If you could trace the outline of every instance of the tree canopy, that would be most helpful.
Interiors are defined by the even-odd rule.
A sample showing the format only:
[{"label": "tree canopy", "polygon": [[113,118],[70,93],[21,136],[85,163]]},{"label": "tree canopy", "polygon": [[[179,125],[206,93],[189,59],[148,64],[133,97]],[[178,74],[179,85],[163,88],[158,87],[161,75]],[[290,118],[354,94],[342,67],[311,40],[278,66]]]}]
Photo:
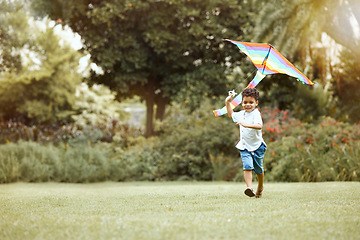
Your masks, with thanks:
[{"label": "tree canopy", "polygon": [[[130,97],[138,94],[147,103],[147,117],[146,136],[153,135],[153,105],[157,106],[157,118],[162,119],[166,105],[174,99],[179,97],[195,107],[206,96],[215,96],[225,93],[226,70],[233,61],[241,56],[231,48],[224,48],[222,38],[229,38],[243,40],[249,40],[248,31],[251,27],[250,15],[253,1],[227,0],[181,0],[177,1],[165,0],[130,1],[126,0],[78,1],[42,0],[33,0],[33,8],[37,14],[41,13],[49,16],[53,19],[61,19],[63,24],[67,24],[76,32],[80,34],[84,42],[84,49],[90,53],[92,61],[105,70],[103,75],[92,74],[90,81],[107,85],[118,92],[118,98]],[[236,54],[237,57],[229,58]]]},{"label": "tree canopy", "polygon": [[[340,118],[344,120],[358,121],[358,116],[359,106],[351,103],[360,101],[359,95],[356,90],[360,86],[360,82],[356,68],[360,63],[360,1],[354,0],[296,0],[288,1],[272,0],[268,1],[258,0],[257,3],[261,8],[253,33],[255,41],[263,41],[272,43],[293,59],[301,63],[303,68],[308,76],[313,79],[319,79],[324,89],[324,93],[320,95],[319,88],[311,94],[312,102],[323,103],[318,112]],[[336,46],[328,43],[332,40],[338,44],[341,54],[334,54]],[[334,96],[338,101],[336,105],[331,107],[330,101],[334,98],[329,96],[332,91]],[[323,112],[326,104],[329,107],[328,112]],[[328,40],[323,42],[324,33]],[[302,112],[307,107],[302,106]],[[316,96],[321,96],[315,101]],[[287,103],[293,102],[293,99]],[[303,94],[302,90],[298,90]],[[326,97],[326,101],[322,100]]]},{"label": "tree canopy", "polygon": [[65,43],[60,44],[60,38],[55,32],[53,28],[49,26],[49,20],[38,22],[33,19],[29,16],[18,2],[7,3],[2,1],[2,5],[0,17],[0,32],[3,37],[0,46],[0,51],[2,51],[0,73],[0,116],[5,119],[19,119],[26,122],[45,123],[52,123],[70,118],[74,108],[76,86],[80,84],[82,77],[77,71],[81,54],[73,49]]},{"label": "tree canopy", "polygon": [[258,4],[261,4],[261,8],[254,32],[254,39],[258,41],[268,41],[280,47],[289,54],[298,53],[302,51],[307,51],[310,45],[315,43],[321,41],[321,33],[326,33],[339,44],[354,52],[354,55],[360,55],[359,41],[360,11],[360,2],[356,0],[298,0],[288,1],[274,0],[266,1],[258,0]]}]

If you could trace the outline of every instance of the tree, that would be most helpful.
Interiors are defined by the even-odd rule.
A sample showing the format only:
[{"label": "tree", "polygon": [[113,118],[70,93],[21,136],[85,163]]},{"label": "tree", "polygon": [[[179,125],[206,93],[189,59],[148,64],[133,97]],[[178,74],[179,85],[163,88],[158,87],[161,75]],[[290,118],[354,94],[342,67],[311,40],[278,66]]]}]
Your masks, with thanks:
[{"label": "tree", "polygon": [[29,123],[52,123],[63,120],[69,119],[74,109],[76,86],[81,83],[82,77],[77,71],[79,60],[82,55],[73,49],[65,43],[60,44],[60,38],[49,25],[49,20],[45,20],[41,22],[34,21],[23,9],[20,3],[16,2],[8,2],[7,7],[1,15],[2,21],[0,22],[1,34],[6,37],[1,43],[0,49],[4,54],[2,60],[2,66],[0,74],[0,116],[5,119],[19,119]]},{"label": "tree", "polygon": [[360,51],[358,39],[358,34],[360,23],[360,2],[357,0],[296,0],[288,1],[274,0],[266,1],[258,0],[258,4],[262,9],[254,30],[256,40],[262,40],[271,42],[276,46],[281,46],[281,49],[292,56],[296,53],[306,52],[311,44],[319,41],[322,33],[326,33],[339,44],[352,51],[355,55],[360,56]]},{"label": "tree", "polygon": [[[347,85],[350,83],[339,83],[340,79],[346,81],[344,77],[340,77],[339,72],[343,72],[344,64],[338,64],[335,60],[339,59],[339,56],[333,53],[335,47],[344,49],[347,53],[349,61],[359,62],[360,50],[359,46],[360,6],[360,1],[354,0],[294,0],[288,1],[272,0],[268,1],[258,0],[257,5],[262,9],[260,12],[254,28],[254,41],[258,41],[269,42],[275,46],[289,58],[292,62],[296,63],[299,67],[310,79],[321,82],[319,85],[323,89],[312,87],[310,92],[298,87],[290,89],[292,91],[283,91],[281,95],[284,105],[289,109],[291,105],[296,112],[304,112],[300,115],[306,116],[304,109],[308,106],[315,107],[318,116],[324,114],[324,109],[328,110],[325,114],[333,115],[335,107],[332,105],[335,103],[332,94],[340,98],[340,102],[347,99],[338,86]],[[302,101],[294,105],[297,95],[302,97]],[[273,88],[275,92],[280,93],[278,88]],[[295,94],[289,94],[289,92],[298,92]]]},{"label": "tree", "polygon": [[[250,38],[247,31],[252,26],[249,17],[253,1],[224,0],[148,0],[144,1],[114,0],[84,0],[80,1],[40,0],[33,0],[33,8],[35,12],[49,15],[53,19],[62,19],[63,24],[68,24],[74,31],[80,34],[84,42],[84,49],[90,53],[92,61],[105,70],[103,75],[92,74],[90,82],[105,84],[118,93],[118,99],[137,95],[146,101],[147,111],[146,136],[151,136],[153,132],[153,125],[154,105],[157,106],[156,118],[163,119],[165,108],[175,97],[179,97],[195,106],[206,96],[215,96],[225,93],[225,72],[227,68],[226,62],[233,62],[239,59],[240,55],[231,48],[223,48],[222,38],[228,38],[245,40]],[[238,57],[228,58],[236,53]]]},{"label": "tree", "polygon": [[360,58],[355,57],[350,50],[347,49],[341,52],[341,60],[337,69],[334,74],[335,78],[335,85],[334,87],[336,96],[337,96],[339,103],[338,117],[342,120],[346,120],[355,123],[359,123],[360,117],[360,105],[358,104],[360,101],[360,93],[359,89],[360,85]]},{"label": "tree", "polygon": [[[5,1],[0,1],[0,72],[5,71],[21,71],[21,56],[19,51],[14,51],[14,49],[17,49],[25,44],[21,36],[24,32],[19,31],[19,29],[23,30],[26,28],[26,24],[27,16],[20,14],[21,5],[17,3],[9,4]],[[11,33],[9,30],[9,26],[13,26],[13,30]]]}]

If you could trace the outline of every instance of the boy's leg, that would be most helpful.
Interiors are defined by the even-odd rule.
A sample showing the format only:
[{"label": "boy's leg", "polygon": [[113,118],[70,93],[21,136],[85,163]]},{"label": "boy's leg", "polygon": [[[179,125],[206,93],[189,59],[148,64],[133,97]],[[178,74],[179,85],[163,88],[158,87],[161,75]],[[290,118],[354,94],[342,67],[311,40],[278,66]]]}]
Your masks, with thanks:
[{"label": "boy's leg", "polygon": [[252,187],[252,170],[244,170],[244,176],[247,187],[244,192],[244,194],[248,196],[249,197],[254,197],[256,195]]},{"label": "boy's leg", "polygon": [[252,170],[254,169],[252,156],[251,155],[249,151],[245,150],[241,150],[240,153],[243,165],[244,177],[246,184],[248,188],[252,188]]},{"label": "boy's leg", "polygon": [[262,192],[264,189],[263,183],[264,181],[264,172],[261,174],[257,174],[258,184],[257,190],[255,196],[257,198],[258,198],[262,197]]},{"label": "boy's leg", "polygon": [[253,160],[249,151],[245,150],[242,150],[240,151],[243,164],[244,177],[247,187],[244,192],[246,196],[253,197],[255,196],[255,193],[252,188],[252,171],[254,167],[253,164]]},{"label": "boy's leg", "polygon": [[246,184],[248,188],[252,188],[252,170],[244,170],[244,177]]},{"label": "boy's leg", "polygon": [[264,177],[264,172],[261,174],[257,174],[258,185],[257,190],[260,191],[263,189]]},{"label": "boy's leg", "polygon": [[263,143],[254,153],[253,155],[254,159],[254,170],[257,175],[258,185],[255,197],[259,198],[260,197],[262,196],[262,192],[264,187],[263,185],[264,181],[264,172],[263,163],[264,155],[266,151],[266,145]]}]

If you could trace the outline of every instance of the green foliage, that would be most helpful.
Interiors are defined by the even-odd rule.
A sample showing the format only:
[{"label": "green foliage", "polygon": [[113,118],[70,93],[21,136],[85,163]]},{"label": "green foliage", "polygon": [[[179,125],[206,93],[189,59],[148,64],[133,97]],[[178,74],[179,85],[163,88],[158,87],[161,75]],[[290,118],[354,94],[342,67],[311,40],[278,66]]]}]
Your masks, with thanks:
[{"label": "green foliage", "polygon": [[20,140],[37,142],[44,144],[50,143],[57,145],[61,143],[78,144],[93,144],[101,141],[106,142],[110,142],[114,141],[117,147],[126,148],[132,144],[132,138],[135,138],[143,134],[142,130],[129,124],[123,123],[115,119],[108,119],[108,121],[104,123],[93,125],[80,126],[73,123],[61,125],[60,124],[48,125],[26,125],[22,122],[8,121],[4,121],[0,122],[0,144],[13,142],[17,142]]},{"label": "green foliage", "polygon": [[[162,153],[162,157],[159,161],[160,172],[167,179],[174,180],[183,177],[200,180],[210,180],[214,178],[214,168],[218,162],[229,162],[226,157],[235,155],[239,153],[234,147],[236,140],[237,129],[231,124],[231,120],[226,118],[215,118],[211,111],[211,106],[204,104],[191,114],[181,111],[175,107],[173,107],[171,115],[163,126],[163,132],[159,137],[159,144],[153,147],[159,152]],[[231,162],[232,166],[238,165],[239,157]],[[212,156],[212,163],[209,156]]]},{"label": "green foliage", "polygon": [[55,147],[50,144],[45,146],[34,142],[25,142],[21,141],[18,143],[11,143],[0,146],[1,159],[0,166],[0,183],[6,183],[18,181],[33,182],[55,181],[60,182],[88,182],[103,181],[107,180],[109,170],[108,161],[108,153],[106,150],[83,145],[75,147],[69,148],[65,146]]},{"label": "green foliage", "polygon": [[161,176],[159,172],[159,159],[162,158],[162,154],[154,149],[153,148],[154,144],[158,142],[158,139],[150,138],[146,140],[142,137],[139,138],[141,139],[137,139],[137,144],[131,147],[124,152],[121,152],[115,156],[112,160],[113,167],[111,171],[115,181],[149,181],[160,180],[165,176]]},{"label": "green foliage", "polygon": [[[210,154],[210,158],[211,166],[213,170],[213,173],[212,180],[217,181],[232,181],[232,180],[236,181],[236,179],[239,175],[239,170],[241,167],[241,161],[237,161],[231,156],[229,156],[225,157],[223,153],[222,155],[216,157]],[[242,177],[240,181],[244,180],[243,179]]]},{"label": "green foliage", "polygon": [[[8,24],[4,34],[10,34],[14,31],[18,34],[19,40],[23,43],[5,46],[3,51],[10,50],[23,56],[20,60],[21,66],[17,66],[12,68],[8,67],[0,73],[1,84],[0,85],[0,116],[6,119],[17,118],[27,122],[50,123],[67,119],[72,114],[75,100],[75,88],[80,83],[82,78],[77,69],[81,55],[66,44],[60,44],[60,37],[56,35],[53,28],[48,27],[49,21],[45,20],[41,23],[31,19],[24,10],[19,9],[14,13],[8,12],[2,17],[6,19]],[[22,15],[18,20],[10,21],[18,15]],[[45,23],[45,29],[42,28]]]},{"label": "green foliage", "polygon": [[0,177],[0,183],[6,183],[18,181],[34,182],[51,181],[59,180],[58,177],[60,173],[59,169],[60,159],[57,153],[57,149],[50,146],[46,147],[32,142],[20,142],[20,144],[15,144],[11,143],[6,145],[0,145],[1,160]]},{"label": "green foliage", "polygon": [[360,120],[360,108],[359,104],[355,104],[360,102],[360,93],[358,90],[360,86],[360,57],[355,55],[348,50],[343,50],[341,54],[341,61],[339,65],[342,70],[337,73],[335,79],[336,79],[334,84],[335,94],[339,101],[337,107],[338,111],[336,115],[339,119],[356,123]]},{"label": "green foliage", "polygon": [[287,109],[295,114],[294,116],[304,122],[315,122],[321,118],[321,117],[328,116],[335,105],[335,101],[333,97],[331,92],[327,90],[319,83],[311,87],[303,85],[299,85],[296,92],[293,95],[293,100],[292,105]]},{"label": "green foliage", "polygon": [[85,2],[33,0],[33,9],[39,14],[47,14],[53,19],[61,18],[64,24],[68,24],[75,32],[79,33],[84,41],[84,47],[91,55],[92,61],[104,70],[104,75],[93,74],[90,81],[107,85],[118,93],[119,99],[138,95],[148,103],[146,135],[150,136],[152,132],[153,106],[157,105],[159,109],[164,107],[174,99],[186,101],[194,107],[206,96],[219,96],[225,91],[227,65],[236,62],[239,58],[237,52],[225,47],[222,38],[243,39],[249,39],[248,30],[252,27],[252,23],[248,17],[253,9],[253,1],[194,0],[190,1],[154,0],[143,1],[113,0]]},{"label": "green foliage", "polygon": [[118,180],[226,180],[231,180],[237,172],[237,168],[239,164],[240,158],[232,158],[239,153],[234,147],[236,140],[237,129],[228,123],[232,120],[224,118],[214,118],[209,105],[204,104],[199,109],[190,114],[186,111],[182,110],[183,106],[173,106],[167,119],[158,127],[159,136],[147,139],[141,138],[136,138],[129,148],[116,154],[114,158],[122,167],[115,171],[121,172],[126,171],[127,174],[117,174],[124,177]]},{"label": "green foliage", "polygon": [[[101,129],[93,128],[73,129],[74,132],[65,132],[65,145],[59,143],[56,148],[51,144],[46,146],[36,143],[26,143],[21,141],[17,144],[11,143],[1,145],[0,152],[7,160],[3,162],[6,174],[1,182],[22,181],[44,181],[45,177],[34,177],[30,180],[22,177],[23,172],[17,172],[16,177],[7,177],[10,173],[13,165],[20,165],[34,161],[39,157],[39,165],[35,165],[34,172],[38,168],[41,173],[54,162],[60,162],[61,174],[57,169],[52,175],[50,170],[48,180],[70,182],[86,182],[110,180],[117,181],[140,180],[171,180],[182,179],[211,180],[230,180],[236,174],[240,159],[229,156],[238,155],[238,151],[233,147],[235,143],[237,130],[232,124],[227,124],[232,120],[224,118],[214,118],[208,105],[190,114],[181,110],[181,107],[174,106],[169,119],[159,127],[160,135],[146,140],[125,127],[113,127],[114,134],[110,135],[115,140],[112,144],[99,143],[103,138],[107,128]],[[42,154],[32,154],[29,159],[15,153],[20,152],[18,148],[30,148],[29,152],[38,152]],[[57,135],[55,130],[52,134]],[[130,135],[136,137],[131,139]]]},{"label": "green foliage", "polygon": [[84,126],[89,125],[105,124],[111,119],[117,119],[123,121],[128,119],[129,117],[125,111],[121,109],[120,103],[115,100],[115,93],[110,91],[108,87],[101,85],[93,85],[90,89],[87,84],[83,83],[77,89],[76,94],[76,98],[75,106],[81,114],[72,115],[72,117],[78,125]]},{"label": "green foliage", "polygon": [[17,1],[12,1],[11,5],[8,1],[1,1],[0,4],[0,64],[0,72],[7,71],[19,71],[22,69],[21,58],[21,54],[17,49],[23,47],[26,43],[23,37],[31,33],[27,27],[27,17],[22,10],[22,5]]},{"label": "green foliage", "polygon": [[312,124],[292,126],[291,135],[283,135],[279,137],[277,141],[270,141],[268,148],[269,149],[264,163],[267,173],[267,179],[271,181],[336,181],[358,181],[360,174],[360,153],[359,149],[360,145],[360,126],[343,123],[339,123],[334,120],[327,118],[319,125]]},{"label": "green foliage", "polygon": [[[214,118],[207,104],[203,104],[198,110],[190,114],[183,110],[183,106],[173,106],[166,121],[158,126],[159,135],[151,138],[142,138],[141,133],[125,125],[95,126],[72,130],[74,135],[62,143],[57,144],[19,141],[0,145],[0,183],[20,181],[94,182],[99,181],[149,181],[172,180],[212,180],[243,181],[240,156],[235,147],[239,130],[232,121],[225,117]],[[293,118],[289,112],[265,108],[261,110],[265,124],[263,130],[264,138],[268,146],[264,161],[264,165],[267,181],[359,181],[360,171],[360,125],[339,122],[327,117],[319,124],[305,124]],[[57,135],[57,131],[37,132],[45,139],[54,139],[51,134]]]},{"label": "green foliage", "polygon": [[292,112],[296,118],[304,122],[316,122],[319,118],[330,115],[335,106],[336,102],[331,91],[325,89],[320,82],[313,86],[300,84],[293,79],[277,81],[276,77],[268,82],[259,87],[259,88],[263,93],[260,100],[262,105]]},{"label": "green foliage", "polygon": [[61,181],[66,182],[80,183],[85,182],[93,182],[104,181],[108,180],[110,167],[108,159],[109,151],[103,148],[84,145],[76,145],[76,146],[69,148],[62,152],[63,171],[61,175]]},{"label": "green foliage", "polygon": [[[321,0],[296,0],[290,1],[272,0],[266,1],[258,0],[256,4],[261,5],[260,11],[256,18],[254,30],[254,37],[255,41],[269,42],[275,46],[297,66],[311,79],[320,85],[312,90],[305,90],[305,88],[284,88],[278,85],[268,87],[264,81],[261,87],[275,102],[271,105],[284,110],[294,110],[298,118],[305,121],[315,120],[320,116],[331,116],[343,121],[357,122],[359,118],[358,105],[352,102],[358,102],[359,94],[356,90],[359,85],[358,77],[359,73],[359,43],[358,30],[355,26],[360,24],[360,2],[355,0],[343,1]],[[340,63],[337,63],[338,54],[336,49],[342,48]],[[288,94],[294,92],[298,94]],[[322,92],[319,86],[323,88]]]},{"label": "green foliage", "polygon": [[[276,46],[281,46],[281,50],[293,56],[299,52],[304,61],[306,55],[312,54],[308,52],[310,46],[320,40],[321,33],[324,32],[340,44],[353,51],[354,55],[360,52],[356,46],[357,34],[357,30],[351,22],[360,23],[359,17],[354,18],[353,15],[359,15],[359,2],[355,0],[347,1],[319,0],[307,1],[309,0],[294,0],[290,1],[270,0],[262,4],[261,10],[257,18],[256,26],[254,30],[256,40],[270,42]],[[264,1],[258,0],[258,5]]]}]

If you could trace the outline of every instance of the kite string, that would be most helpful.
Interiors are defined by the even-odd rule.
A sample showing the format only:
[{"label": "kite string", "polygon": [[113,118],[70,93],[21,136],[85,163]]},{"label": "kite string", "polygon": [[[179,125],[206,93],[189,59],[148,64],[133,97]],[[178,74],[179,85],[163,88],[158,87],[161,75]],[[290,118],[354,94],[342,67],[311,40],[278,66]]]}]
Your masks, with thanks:
[{"label": "kite string", "polygon": [[[253,76],[254,72],[258,71],[256,70],[258,69],[254,69],[245,79],[244,81],[246,81],[251,77]],[[242,83],[238,84],[238,86],[234,89],[233,90],[234,92],[238,90],[240,88],[241,84]]]}]

